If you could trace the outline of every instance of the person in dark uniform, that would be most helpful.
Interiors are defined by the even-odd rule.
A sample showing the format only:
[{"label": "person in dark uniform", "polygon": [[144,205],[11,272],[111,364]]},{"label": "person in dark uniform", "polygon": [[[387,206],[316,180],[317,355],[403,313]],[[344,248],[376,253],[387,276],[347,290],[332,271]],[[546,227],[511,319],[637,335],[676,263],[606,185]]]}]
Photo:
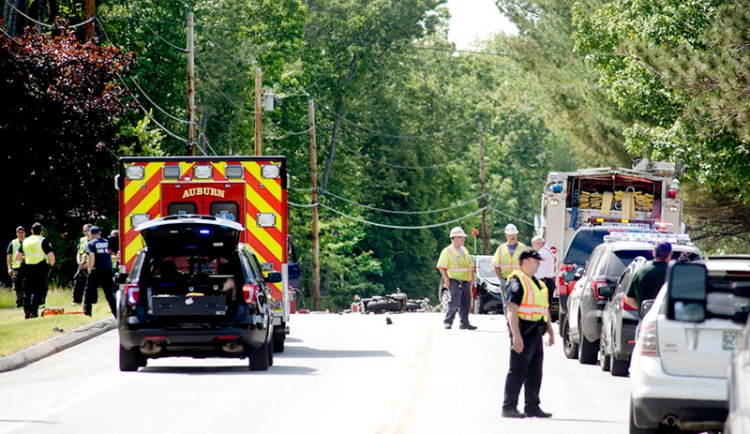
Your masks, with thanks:
[{"label": "person in dark uniform", "polygon": [[6,252],[6,258],[8,269],[8,273],[12,280],[13,286],[16,293],[16,307],[19,308],[23,307],[23,288],[24,276],[22,264],[16,257],[26,236],[26,232],[24,226],[19,226],[16,230],[17,238],[11,241],[8,246]]},{"label": "person in dark uniform", "polygon": [[32,225],[31,229],[32,235],[25,238],[17,255],[17,260],[23,261],[24,283],[24,310],[26,319],[37,317],[39,306],[43,304],[47,290],[47,281],[51,267],[55,266],[55,256],[49,241],[42,236],[43,230],[42,225],[37,222]]},{"label": "person in dark uniform", "polygon": [[[535,249],[524,249],[519,256],[520,269],[512,272],[509,276],[506,288],[507,296],[507,317],[511,334],[510,366],[506,378],[502,416],[515,418],[534,417],[547,418],[553,416],[540,408],[539,394],[541,386],[543,370],[543,334],[548,334],[548,345],[554,345],[554,332],[551,326],[549,312],[548,291],[544,283],[534,277],[542,258]],[[525,388],[524,413],[519,412],[517,408],[521,387]]]},{"label": "person in dark uniform", "polygon": [[111,310],[112,314],[116,317],[115,293],[116,287],[113,280],[112,263],[109,251],[109,244],[107,239],[101,238],[101,230],[96,226],[91,226],[90,231],[91,239],[87,245],[88,261],[88,277],[84,297],[84,315],[92,316],[92,308],[96,301],[96,292],[100,286],[103,291]]}]

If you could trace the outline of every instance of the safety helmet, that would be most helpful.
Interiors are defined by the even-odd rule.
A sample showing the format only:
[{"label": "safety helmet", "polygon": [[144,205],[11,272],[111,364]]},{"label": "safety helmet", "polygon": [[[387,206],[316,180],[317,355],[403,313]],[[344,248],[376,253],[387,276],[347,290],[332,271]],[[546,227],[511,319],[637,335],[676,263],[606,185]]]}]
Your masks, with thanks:
[{"label": "safety helmet", "polygon": [[461,237],[466,238],[467,236],[463,229],[460,227],[455,227],[451,229],[450,233],[450,237],[451,239],[455,237]]},{"label": "safety helmet", "polygon": [[510,223],[511,224],[506,225],[505,230],[505,234],[512,235],[518,234],[518,230],[516,226],[514,224]]}]

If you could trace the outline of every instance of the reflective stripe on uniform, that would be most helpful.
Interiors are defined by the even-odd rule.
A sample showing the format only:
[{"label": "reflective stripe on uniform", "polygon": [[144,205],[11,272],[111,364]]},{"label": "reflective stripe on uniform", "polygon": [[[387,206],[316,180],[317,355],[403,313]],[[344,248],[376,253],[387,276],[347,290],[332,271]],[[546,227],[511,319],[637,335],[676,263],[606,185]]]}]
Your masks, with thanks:
[{"label": "reflective stripe on uniform", "polygon": [[448,274],[449,278],[464,281],[469,281],[471,277],[470,275],[471,271],[471,262],[469,252],[465,247],[461,247],[463,254],[461,257],[463,264],[470,266],[468,267],[459,267],[459,259],[456,254],[456,252],[452,245],[447,247],[446,247],[448,255],[451,261],[451,266],[446,269]]},{"label": "reflective stripe on uniform", "polygon": [[42,262],[47,259],[42,248],[43,237],[39,235],[31,235],[24,240],[23,247],[24,263],[30,265],[34,265]]},{"label": "reflective stripe on uniform", "polygon": [[20,268],[21,264],[21,262],[17,260],[16,259],[16,255],[19,250],[21,246],[21,241],[17,238],[11,242],[12,246],[12,269],[16,269]]},{"label": "reflective stripe on uniform", "polygon": [[517,277],[524,291],[524,296],[518,310],[519,318],[528,321],[536,322],[548,317],[549,311],[549,306],[547,294],[548,290],[543,282],[539,281],[540,286],[538,286],[523,272],[519,270],[515,270],[510,274],[509,278]]}]

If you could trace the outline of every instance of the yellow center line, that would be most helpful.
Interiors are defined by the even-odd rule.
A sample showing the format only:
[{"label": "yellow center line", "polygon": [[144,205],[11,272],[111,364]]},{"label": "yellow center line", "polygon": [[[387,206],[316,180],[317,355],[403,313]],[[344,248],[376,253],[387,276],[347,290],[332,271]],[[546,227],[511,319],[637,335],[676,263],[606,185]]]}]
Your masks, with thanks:
[{"label": "yellow center line", "polygon": [[426,388],[426,384],[432,370],[433,350],[433,341],[438,322],[436,321],[430,321],[430,328],[429,328],[424,348],[419,357],[416,380],[413,385],[411,392],[406,394],[400,405],[393,423],[392,423],[382,432],[386,434],[407,433],[414,415],[421,402]]}]

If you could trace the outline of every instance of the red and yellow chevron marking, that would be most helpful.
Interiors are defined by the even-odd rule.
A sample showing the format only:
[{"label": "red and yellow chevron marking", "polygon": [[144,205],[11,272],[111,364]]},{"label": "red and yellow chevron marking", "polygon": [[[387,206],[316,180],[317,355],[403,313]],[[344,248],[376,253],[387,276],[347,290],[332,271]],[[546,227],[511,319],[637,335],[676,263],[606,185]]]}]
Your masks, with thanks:
[{"label": "red and yellow chevron marking", "polygon": [[[286,192],[282,187],[280,179],[266,179],[261,177],[261,166],[266,163],[253,161],[243,163],[247,185],[246,192],[246,209],[245,224],[248,234],[246,241],[251,248],[256,254],[260,262],[269,262],[274,264],[274,269],[280,272],[282,264],[287,262],[286,239],[287,232],[286,203]],[[257,213],[276,213],[275,227],[259,227],[257,223]],[[272,283],[272,295],[274,300],[282,300],[282,283]]]},{"label": "red and yellow chevron marking", "polygon": [[131,215],[136,214],[148,214],[152,219],[160,217],[160,191],[159,186],[162,179],[162,172],[163,162],[155,162],[151,163],[140,163],[126,164],[125,166],[141,165],[145,167],[145,175],[143,180],[128,180],[121,195],[120,212],[120,224],[123,250],[121,254],[121,261],[128,271],[131,267],[137,253],[144,245],[144,242],[140,234],[136,232],[132,226]]}]

